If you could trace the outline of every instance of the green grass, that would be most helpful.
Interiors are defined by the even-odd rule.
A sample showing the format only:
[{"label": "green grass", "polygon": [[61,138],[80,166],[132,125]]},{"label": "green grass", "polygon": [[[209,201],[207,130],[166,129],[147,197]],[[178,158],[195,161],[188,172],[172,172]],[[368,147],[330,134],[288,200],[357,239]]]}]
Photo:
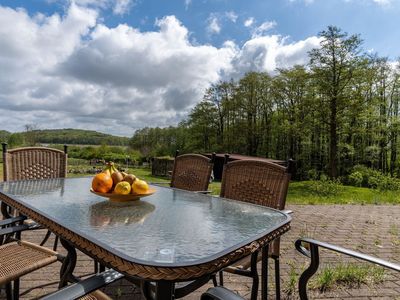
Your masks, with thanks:
[{"label": "green grass", "polygon": [[331,196],[323,196],[317,195],[313,189],[312,181],[302,181],[300,182],[291,182],[289,188],[287,199],[287,203],[296,204],[400,204],[400,193],[397,191],[381,191],[373,189],[349,186],[341,186],[338,194]]},{"label": "green grass", "polygon": [[289,274],[287,279],[284,283],[283,291],[288,295],[294,295],[298,284],[299,276],[298,272],[296,270],[295,262],[291,261],[287,264],[290,266]]},{"label": "green grass", "polygon": [[346,264],[341,264],[334,266],[328,266],[323,269],[310,283],[311,288],[320,290],[322,292],[329,290],[337,286],[344,286],[352,288],[354,287],[358,287],[362,284],[375,284],[380,283],[384,280],[385,270],[381,267],[361,264],[350,263]]}]

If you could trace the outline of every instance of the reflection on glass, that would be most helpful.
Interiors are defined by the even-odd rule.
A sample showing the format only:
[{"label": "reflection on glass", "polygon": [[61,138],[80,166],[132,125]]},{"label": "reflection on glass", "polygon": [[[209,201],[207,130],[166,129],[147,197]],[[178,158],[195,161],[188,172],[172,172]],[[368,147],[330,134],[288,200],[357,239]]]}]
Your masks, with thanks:
[{"label": "reflection on glass", "polygon": [[62,197],[64,190],[64,179],[60,178],[56,178],[54,179],[42,180],[38,180],[20,181],[10,182],[10,185],[6,185],[3,189],[4,192],[16,195],[33,195],[50,193],[54,192],[59,191]]},{"label": "reflection on glass", "polygon": [[90,206],[90,224],[93,226],[100,227],[117,224],[130,224],[137,223],[142,224],[146,218],[150,213],[154,211],[155,207],[154,205],[144,201],[120,202],[104,201],[102,202],[96,203]]}]

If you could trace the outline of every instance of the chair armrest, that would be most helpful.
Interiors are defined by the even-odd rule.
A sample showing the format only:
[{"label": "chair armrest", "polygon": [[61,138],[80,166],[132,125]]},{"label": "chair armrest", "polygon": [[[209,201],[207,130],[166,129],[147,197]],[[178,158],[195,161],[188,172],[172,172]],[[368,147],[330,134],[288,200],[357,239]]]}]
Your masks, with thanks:
[{"label": "chair armrest", "polygon": [[299,291],[300,299],[308,299],[307,292],[307,284],[310,278],[315,274],[318,269],[319,265],[319,247],[339,253],[349,256],[372,263],[400,272],[400,265],[396,264],[368,255],[364,254],[348,249],[342,247],[319,241],[307,238],[301,238],[296,241],[295,244],[296,249],[302,254],[310,258],[311,260],[309,267],[301,274],[299,281]]},{"label": "chair armrest", "polygon": [[201,300],[244,300],[244,298],[230,290],[229,290],[222,286],[216,286],[218,287],[213,287],[208,289],[206,292],[201,295]]},{"label": "chair armrest", "polygon": [[312,247],[310,247],[310,250],[303,246],[304,243],[318,247],[324,248],[336,252],[340,253],[362,260],[382,266],[396,271],[400,272],[400,265],[389,262],[385,260],[368,255],[364,254],[348,249],[338,246],[323,242],[307,238],[303,238],[297,240],[295,244],[298,251],[307,257],[312,258]]},{"label": "chair armrest", "polygon": [[284,209],[286,210],[282,210],[280,211],[287,214],[291,214],[289,215],[293,214],[293,211],[292,210]]},{"label": "chair armrest", "polygon": [[11,234],[13,234],[19,232],[24,231],[30,228],[29,227],[29,226],[24,224],[22,225],[20,225],[11,227],[1,228],[0,231],[0,236]]},{"label": "chair armrest", "polygon": [[1,220],[0,223],[0,227],[13,224],[19,222],[21,222],[27,219],[27,217],[25,216],[18,216],[16,217],[8,218],[4,220]]},{"label": "chair armrest", "polygon": [[77,283],[68,286],[54,293],[40,299],[47,300],[70,299],[76,299],[84,296],[96,290],[113,282],[122,278],[123,276],[122,274],[111,269],[106,271],[92,276]]}]

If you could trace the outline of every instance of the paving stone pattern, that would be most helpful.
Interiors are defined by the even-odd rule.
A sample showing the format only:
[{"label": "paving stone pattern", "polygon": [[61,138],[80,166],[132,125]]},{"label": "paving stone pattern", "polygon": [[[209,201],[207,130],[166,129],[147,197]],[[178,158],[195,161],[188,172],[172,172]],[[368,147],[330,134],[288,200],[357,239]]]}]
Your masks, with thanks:
[{"label": "paving stone pattern", "polygon": [[[281,280],[283,299],[298,299],[297,292],[290,283],[290,279],[295,279],[293,274],[299,274],[307,265],[307,259],[294,250],[294,241],[299,237],[310,237],[332,243],[395,262],[400,264],[400,206],[372,205],[290,205],[288,208],[294,211],[291,231],[283,236],[281,246]],[[400,274],[385,270],[384,277],[384,282],[376,285],[370,284],[352,288],[340,286],[323,293],[313,290],[309,292],[310,299],[400,299]],[[21,281],[21,299],[36,299],[57,289],[60,264],[56,263],[23,277]],[[139,290],[124,279],[104,289],[106,293],[115,299],[143,299]],[[241,276],[225,274],[225,283],[227,287],[236,291],[247,300],[250,296],[251,281]],[[84,277],[93,272],[93,261],[83,254],[79,254],[75,275]],[[321,251],[321,268],[327,264],[331,266],[343,262],[356,261],[331,252]],[[44,235],[45,231],[30,231],[22,236],[27,240],[39,242]],[[184,299],[199,299],[202,292],[206,290],[210,285],[204,287]],[[274,299],[273,267],[270,271],[270,296]],[[0,299],[5,299],[5,293],[1,293]],[[46,245],[52,246],[52,239]],[[61,246],[59,252],[64,252]]]}]

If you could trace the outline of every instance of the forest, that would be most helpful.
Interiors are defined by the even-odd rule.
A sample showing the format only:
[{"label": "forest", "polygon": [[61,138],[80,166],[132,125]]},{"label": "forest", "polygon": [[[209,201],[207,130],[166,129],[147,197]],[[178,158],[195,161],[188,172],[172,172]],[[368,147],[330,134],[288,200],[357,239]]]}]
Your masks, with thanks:
[{"label": "forest", "polygon": [[136,131],[130,142],[130,146],[140,151],[145,156],[172,155],[176,149],[186,152],[212,152],[233,153],[281,159],[293,158],[297,163],[297,179],[315,179],[324,173],[332,179],[350,175],[355,169],[366,168],[394,177],[400,176],[399,149],[400,120],[399,115],[400,87],[400,68],[399,61],[395,62],[374,53],[362,51],[362,38],[358,35],[351,35],[334,26],[330,26],[320,33],[320,47],[309,51],[309,64],[299,65],[286,69],[279,69],[273,74],[254,72],[248,73],[238,80],[222,81],[211,86],[205,93],[202,101],[195,106],[187,118],[178,125],[165,128],[144,128]]}]

